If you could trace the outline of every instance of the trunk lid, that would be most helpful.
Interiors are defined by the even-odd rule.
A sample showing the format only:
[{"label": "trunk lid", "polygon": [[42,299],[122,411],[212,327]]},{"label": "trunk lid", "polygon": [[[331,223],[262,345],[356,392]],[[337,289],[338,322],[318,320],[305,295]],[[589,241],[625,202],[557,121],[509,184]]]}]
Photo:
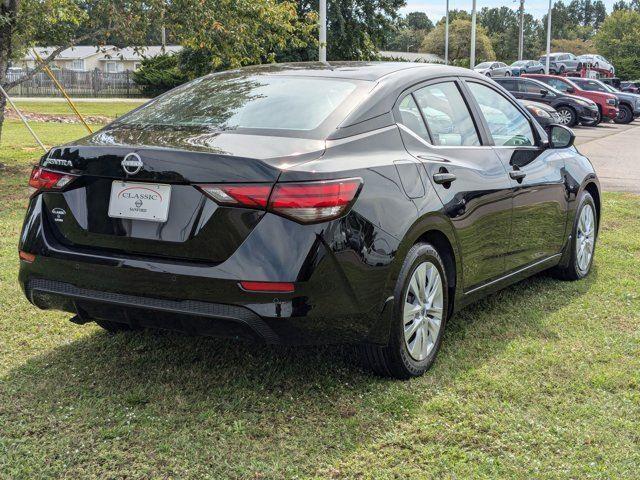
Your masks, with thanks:
[{"label": "trunk lid", "polygon": [[[46,228],[59,242],[71,248],[94,252],[116,252],[131,255],[153,256],[211,263],[220,263],[227,259],[252,231],[265,213],[260,210],[220,206],[196,188],[195,184],[218,183],[260,183],[274,185],[284,167],[320,157],[324,150],[324,141],[307,139],[214,132],[156,129],[152,131],[140,131],[111,127],[76,143],[55,148],[40,163],[48,169],[76,174],[80,177],[64,192],[44,192],[43,197]],[[109,213],[112,185],[123,181],[137,184],[170,185],[167,220],[163,222],[111,217]],[[143,165],[135,174],[126,173],[121,162],[134,152]]]}]

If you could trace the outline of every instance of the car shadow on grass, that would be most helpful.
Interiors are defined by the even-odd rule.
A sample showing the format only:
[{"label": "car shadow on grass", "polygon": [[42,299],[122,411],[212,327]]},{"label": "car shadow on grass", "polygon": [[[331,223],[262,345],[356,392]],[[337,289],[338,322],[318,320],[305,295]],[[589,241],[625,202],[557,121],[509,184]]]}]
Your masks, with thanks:
[{"label": "car shadow on grass", "polygon": [[[284,425],[293,422],[298,426],[289,433],[291,441],[306,445],[331,441],[335,432],[339,430],[343,442],[331,453],[337,455],[393,427],[395,421],[403,421],[439,391],[462,379],[471,371],[493,361],[511,342],[526,338],[554,341],[555,333],[544,326],[544,318],[588,292],[598,278],[595,268],[593,274],[582,282],[561,282],[542,274],[528,279],[471,306],[456,315],[448,324],[442,349],[434,368],[424,377],[406,383],[378,378],[359,366],[352,347],[275,347],[208,338],[197,338],[168,333],[148,332],[111,335],[98,331],[32,359],[10,372],[2,381],[12,402],[4,407],[5,420],[10,423],[17,418],[47,418],[46,425],[68,421],[77,426],[78,437],[109,419],[117,423],[121,411],[147,413],[169,425],[176,436],[201,429],[218,430],[218,436],[234,435],[220,426],[225,424],[255,425],[252,439],[242,449],[258,443],[266,449],[263,441]],[[36,430],[40,441],[56,444],[58,430],[44,426]],[[10,429],[14,436],[28,435],[33,431],[28,422]],[[341,430],[346,421],[350,426],[347,432]],[[215,441],[206,447],[216,448]]]}]

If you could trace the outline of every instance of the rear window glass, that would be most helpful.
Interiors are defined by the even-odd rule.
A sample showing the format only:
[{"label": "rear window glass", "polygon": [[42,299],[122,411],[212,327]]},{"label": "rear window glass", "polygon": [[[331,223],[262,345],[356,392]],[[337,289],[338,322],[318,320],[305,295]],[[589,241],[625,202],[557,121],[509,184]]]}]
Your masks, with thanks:
[{"label": "rear window glass", "polygon": [[245,129],[258,129],[308,131],[318,128],[356,89],[359,84],[346,80],[336,79],[257,75],[221,79],[215,75],[203,77],[158,98],[142,108],[123,117],[118,123],[122,125],[191,127],[209,127],[222,130]]}]

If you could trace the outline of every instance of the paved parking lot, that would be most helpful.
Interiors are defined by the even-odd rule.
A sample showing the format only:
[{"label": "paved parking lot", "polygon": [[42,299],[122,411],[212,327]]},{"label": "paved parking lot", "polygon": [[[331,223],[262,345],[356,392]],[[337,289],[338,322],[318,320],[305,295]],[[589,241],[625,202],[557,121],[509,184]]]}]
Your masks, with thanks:
[{"label": "paved parking lot", "polygon": [[576,127],[574,130],[576,134],[576,144],[579,151],[590,159],[595,167],[603,189],[609,191],[625,191],[640,193],[640,120],[636,120],[629,125],[619,125],[612,123],[607,123],[594,127]]}]

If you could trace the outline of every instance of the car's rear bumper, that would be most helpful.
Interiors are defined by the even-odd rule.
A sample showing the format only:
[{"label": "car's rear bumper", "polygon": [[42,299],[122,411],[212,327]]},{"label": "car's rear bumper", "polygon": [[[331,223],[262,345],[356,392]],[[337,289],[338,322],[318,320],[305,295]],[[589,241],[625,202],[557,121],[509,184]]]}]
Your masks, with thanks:
[{"label": "car's rear bumper", "polygon": [[[362,243],[357,251],[352,247],[354,230],[345,231],[349,223],[341,219],[319,226],[284,225],[288,220],[267,214],[253,232],[261,246],[251,245],[251,236],[229,260],[217,265],[129,255],[123,252],[89,251],[63,245],[49,232],[36,204],[29,209],[19,248],[36,256],[34,262],[20,261],[19,281],[27,299],[40,308],[66,311],[88,321],[98,319],[209,335],[246,337],[265,342],[291,344],[385,342],[388,335],[386,283],[395,249],[389,248],[384,255]],[[239,287],[242,280],[273,282],[292,282],[295,288],[293,293],[248,292]],[[383,236],[389,245],[396,245],[393,238],[367,223],[366,228],[377,230],[370,238],[380,240]],[[269,256],[261,254],[260,249],[278,250]],[[288,235],[284,235],[283,228],[289,228]],[[272,239],[271,244],[265,244],[266,239]]]}]

